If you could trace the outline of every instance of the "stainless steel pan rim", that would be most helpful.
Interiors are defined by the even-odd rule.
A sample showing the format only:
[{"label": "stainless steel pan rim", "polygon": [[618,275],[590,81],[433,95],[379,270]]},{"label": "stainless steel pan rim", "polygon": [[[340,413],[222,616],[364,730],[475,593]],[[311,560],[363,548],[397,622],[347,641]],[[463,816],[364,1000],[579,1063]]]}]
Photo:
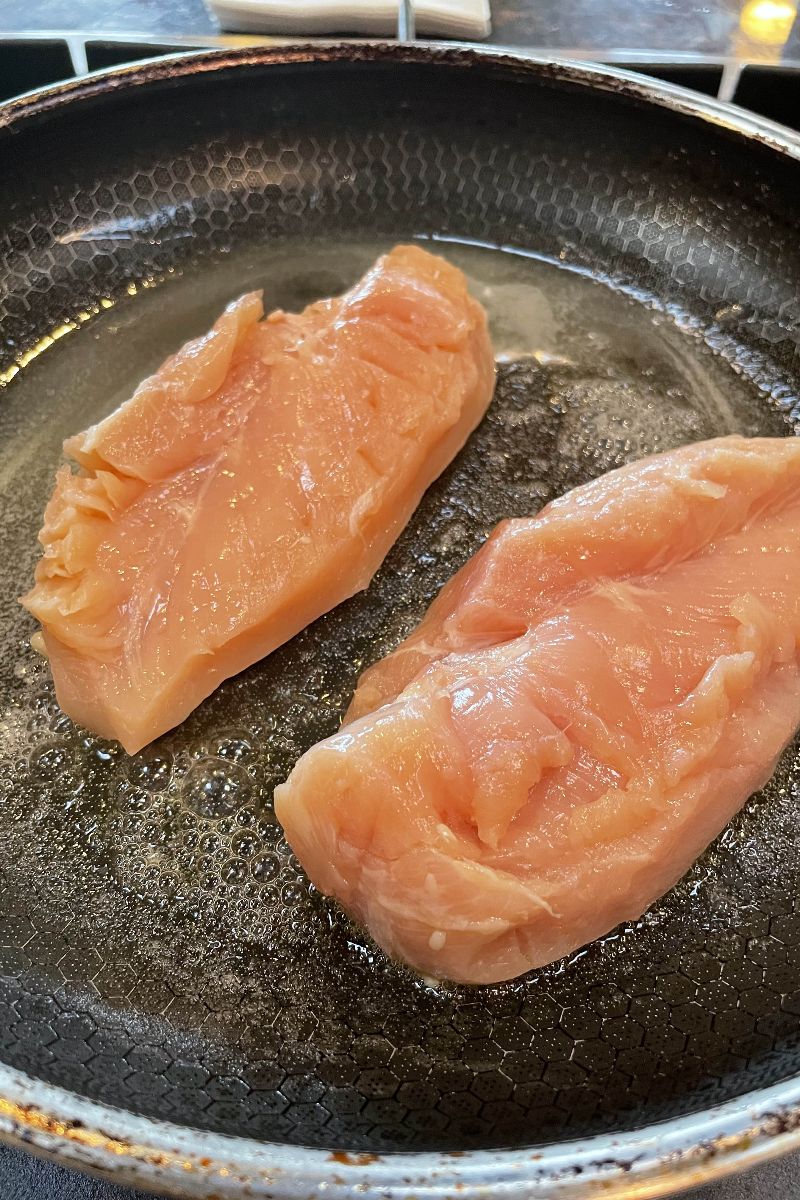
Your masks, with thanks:
[{"label": "stainless steel pan rim", "polygon": [[586,1200],[599,1194],[614,1200],[663,1196],[739,1171],[800,1147],[800,1079],[788,1081],[709,1110],[624,1134],[503,1151],[362,1155],[272,1144],[196,1131],[124,1112],[83,1099],[54,1085],[42,1083],[0,1066],[0,1138],[74,1167],[112,1177],[118,1182],[198,1200],[308,1200],[351,1200],[354,1195],[371,1200],[450,1199],[521,1200],[538,1196],[563,1200]]},{"label": "stainless steel pan rim", "polygon": [[330,42],[270,44],[236,49],[195,50],[141,60],[129,65],[99,70],[72,80],[37,89],[0,104],[0,129],[23,118],[106,92],[115,92],[157,80],[264,64],[339,60],[350,61],[373,61],[382,57],[411,62],[441,59],[453,65],[504,63],[592,87],[637,97],[651,103],[683,113],[765,143],[794,158],[800,158],[800,132],[749,111],[689,89],[618,67],[557,56],[547,56],[512,47],[488,47],[466,42],[445,42],[403,43],[338,39]]},{"label": "stainless steel pan rim", "polygon": [[[310,1197],[350,1200],[355,1195],[393,1200],[495,1197],[516,1200],[532,1195],[577,1200],[599,1194],[609,1197],[658,1197],[736,1172],[800,1147],[800,1078],[794,1077],[713,1108],[622,1134],[537,1146],[535,1128],[527,1147],[497,1151],[363,1155],[269,1143],[199,1131],[129,1113],[85,1099],[60,1087],[37,1080],[0,1064],[0,1139],[80,1169],[98,1173],[138,1187],[192,1198],[300,1200]],[[537,55],[456,44],[397,45],[339,42],[303,46],[289,45],[181,54],[102,72],[25,95],[0,106],[0,130],[56,109],[157,80],[273,63],[390,58],[415,62],[439,59],[467,68],[493,62],[644,100],[757,141],[783,155],[800,160],[800,134],[727,104],[621,70]]]}]

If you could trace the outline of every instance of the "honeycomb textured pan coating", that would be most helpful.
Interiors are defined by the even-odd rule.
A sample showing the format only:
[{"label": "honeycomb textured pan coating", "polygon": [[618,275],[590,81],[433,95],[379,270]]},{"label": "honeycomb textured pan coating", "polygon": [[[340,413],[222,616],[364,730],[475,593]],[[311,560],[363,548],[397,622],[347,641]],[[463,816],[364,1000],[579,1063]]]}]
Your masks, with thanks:
[{"label": "honeycomb textured pan coating", "polygon": [[[247,263],[269,243],[298,254],[309,295],[326,290],[309,247],[338,240],[386,243],[419,235],[512,246],[612,283],[648,324],[654,311],[723,392],[728,380],[735,428],[792,435],[800,416],[800,252],[795,201],[800,170],[771,150],[621,95],[595,93],[543,70],[382,61],[262,66],[150,81],[0,130],[3,365],[9,377],[30,351],[51,344],[12,377],[0,399],[0,623],[0,1058],[33,1075],[118,1106],[207,1129],[281,1141],[362,1150],[514,1145],[628,1127],[716,1103],[800,1069],[800,943],[797,749],[677,888],[642,918],[563,962],[501,987],[431,987],[389,962],[309,885],[274,821],[271,792],[306,747],[335,729],[362,667],[396,644],[501,516],[528,514],[569,486],[646,451],[729,428],[665,362],[638,361],[606,336],[563,359],[546,356],[502,365],[494,405],[467,447],[429,493],[369,590],[328,615],[270,658],[222,687],[182,728],[131,759],[60,715],[46,669],[27,646],[33,626],[14,600],[30,579],[38,524],[63,436],[95,418],[182,337],[203,327],[180,279],[211,279],[233,261],[250,287]],[[136,335],[137,304],[151,290],[163,297],[164,344]]]}]

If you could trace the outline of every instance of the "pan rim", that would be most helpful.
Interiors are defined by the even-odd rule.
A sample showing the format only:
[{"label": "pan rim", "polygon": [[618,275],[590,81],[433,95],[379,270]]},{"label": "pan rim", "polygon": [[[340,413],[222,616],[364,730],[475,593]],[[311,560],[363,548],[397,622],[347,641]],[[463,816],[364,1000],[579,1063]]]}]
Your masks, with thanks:
[{"label": "pan rim", "polygon": [[83,1097],[0,1064],[0,1140],[54,1161],[128,1185],[195,1200],[290,1200],[325,1197],[329,1200],[351,1200],[354,1193],[369,1200],[484,1200],[499,1188],[505,1200],[588,1200],[599,1192],[610,1200],[664,1197],[749,1168],[800,1148],[800,1076],[704,1110],[619,1134],[598,1134],[589,1138],[499,1150],[362,1154],[268,1142],[199,1130],[121,1110]]},{"label": "pan rim", "polygon": [[0,134],[15,123],[106,93],[121,93],[127,88],[204,73],[251,66],[320,63],[343,61],[414,63],[437,63],[465,67],[482,65],[505,66],[618,94],[675,111],[758,141],[794,159],[800,159],[800,132],[756,113],[678,85],[615,66],[501,46],[485,46],[467,42],[432,41],[403,43],[381,40],[350,40],[346,39],[281,42],[275,39],[253,46],[190,50],[138,60],[130,64],[106,68],[27,92],[0,103]]},{"label": "pan rim", "polygon": [[[355,1187],[366,1199],[382,1197],[476,1200],[501,1187],[507,1200],[536,1195],[581,1200],[601,1192],[612,1199],[664,1196],[742,1170],[800,1147],[800,1075],[754,1090],[726,1103],[623,1133],[503,1150],[374,1154],[339,1153],[206,1132],[117,1109],[34,1078],[0,1063],[0,1139],[69,1165],[139,1187],[194,1198],[213,1196],[226,1200],[242,1197],[300,1200],[323,1193],[332,1200],[349,1200]],[[512,49],[457,43],[408,44],[338,41],[309,44],[283,43],[172,54],[106,70],[31,92],[0,105],[0,133],[20,131],[28,119],[48,116],[101,95],[120,94],[138,86],[210,72],[256,66],[354,61],[505,67],[542,78],[613,92],[627,99],[661,107],[759,143],[781,155],[800,162],[800,133],[732,105],[630,71]]]}]

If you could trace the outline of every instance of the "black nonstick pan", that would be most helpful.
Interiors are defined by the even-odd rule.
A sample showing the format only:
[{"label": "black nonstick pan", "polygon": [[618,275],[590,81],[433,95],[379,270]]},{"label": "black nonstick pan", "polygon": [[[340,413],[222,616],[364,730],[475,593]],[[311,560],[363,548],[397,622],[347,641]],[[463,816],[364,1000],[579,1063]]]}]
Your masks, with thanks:
[{"label": "black nonstick pan", "polygon": [[[501,516],[529,514],[571,485],[650,451],[730,431],[793,436],[800,426],[800,140],[747,114],[626,74],[452,48],[346,46],[199,54],[135,66],[29,96],[0,108],[2,335],[0,590],[0,1134],[48,1154],[146,1187],[192,1197],[513,1197],[656,1196],[800,1143],[800,858],[798,854],[800,755],[790,747],[774,776],[680,884],[642,918],[565,960],[506,985],[472,989],[420,980],[390,961],[309,885],[274,821],[271,792],[306,747],[335,729],[362,667],[396,643]],[[28,645],[33,625],[15,601],[32,576],[37,531],[63,438],[108,411],[185,338],[203,330],[232,296],[262,286],[267,307],[293,307],[348,286],[379,251],[417,237],[462,265],[490,312],[500,364],[495,402],[469,444],[430,491],[371,587],[216,693],[178,730],[131,759],[60,715],[46,668]]]}]

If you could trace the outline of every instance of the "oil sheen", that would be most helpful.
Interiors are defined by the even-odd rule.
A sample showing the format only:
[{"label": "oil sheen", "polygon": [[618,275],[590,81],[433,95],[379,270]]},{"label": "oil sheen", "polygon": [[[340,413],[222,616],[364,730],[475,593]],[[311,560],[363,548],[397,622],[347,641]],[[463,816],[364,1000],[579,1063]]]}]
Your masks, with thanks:
[{"label": "oil sheen", "polygon": [[[67,981],[102,1025],[134,1011],[149,1040],[178,1044],[233,1071],[245,1031],[275,1027],[284,1042],[299,1046],[324,1027],[316,1060],[348,1053],[354,1001],[384,1030],[391,1014],[414,1014],[395,1047],[412,1043],[420,1027],[450,1029],[467,998],[463,988],[430,988],[382,956],[336,909],[314,893],[275,823],[271,793],[306,748],[335,730],[362,668],[392,648],[419,619],[436,593],[503,517],[528,515],[571,486],[642,455],[728,432],[770,435],[790,434],[791,385],[744,347],[725,347],[693,318],[558,263],[478,245],[426,242],[461,267],[489,313],[499,366],[496,400],[465,448],[427,495],[368,590],[328,614],[268,659],[223,685],[183,726],[135,757],[73,725],[57,708],[46,665],[29,647],[34,625],[15,600],[28,587],[37,554],[36,536],[64,437],[103,417],[184,340],[207,329],[224,304],[247,289],[264,288],[265,307],[293,309],[346,288],[386,246],[375,244],[282,244],[241,250],[124,295],[34,358],[5,388],[0,406],[0,490],[5,518],[0,527],[0,866],[7,909],[38,914],[19,967],[19,937],[0,947],[0,969],[24,974],[26,988],[43,994]],[[478,1017],[493,1028],[545,995],[563,1009],[584,1001],[590,987],[611,996],[621,972],[634,969],[657,1006],[660,976],[678,971],[681,955],[704,952],[709,938],[730,941],[781,894],[797,895],[797,752],[789,751],[763,798],[752,801],[680,885],[641,919],[566,961],[480,996]],[[49,958],[46,930],[68,925],[69,975]],[[447,1135],[410,1123],[408,1145],[446,1145]],[[544,1015],[525,1028],[543,1057],[553,1033]],[[664,1072],[681,1075],[685,1044],[664,1047]],[[351,1144],[389,1145],[366,1119]],[[767,959],[763,987],[785,992]],[[616,1068],[610,1057],[597,1078],[611,1086]],[[264,1136],[294,1136],[266,1122]],[[224,1124],[198,1110],[197,1124]]]}]

